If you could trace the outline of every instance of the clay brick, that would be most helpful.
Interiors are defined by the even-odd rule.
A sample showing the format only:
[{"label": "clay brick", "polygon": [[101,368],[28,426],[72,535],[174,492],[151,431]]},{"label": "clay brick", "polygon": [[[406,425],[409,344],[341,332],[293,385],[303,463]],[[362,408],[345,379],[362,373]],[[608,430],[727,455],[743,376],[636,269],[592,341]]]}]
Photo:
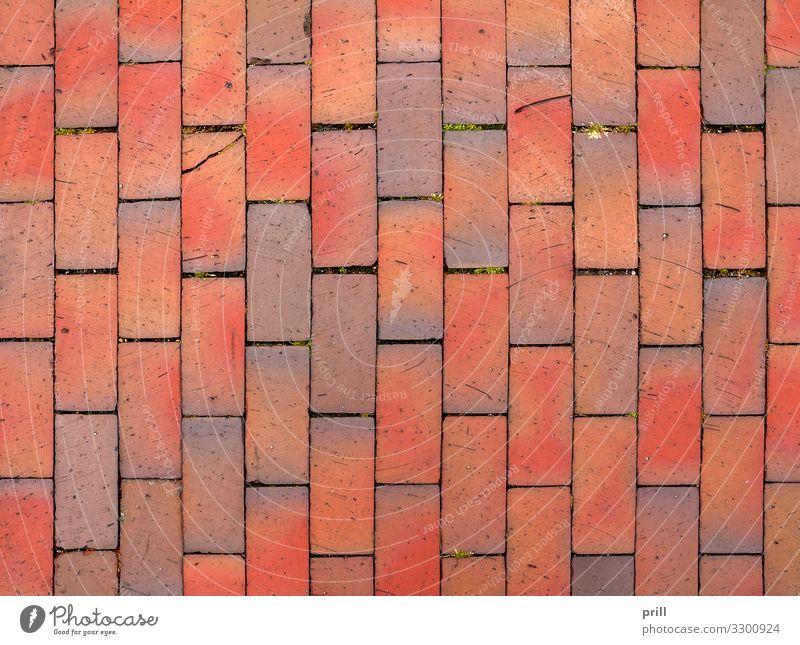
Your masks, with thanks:
[{"label": "clay brick", "polygon": [[767,64],[771,66],[780,66],[793,67],[800,66],[800,22],[797,18],[796,9],[791,3],[784,0],[766,0],[766,44]]},{"label": "clay brick", "polygon": [[53,335],[54,264],[53,249],[53,209],[51,204],[0,204],[0,275],[15,277],[0,281],[0,338],[47,338]]},{"label": "clay brick", "polygon": [[56,268],[64,269],[114,268],[117,262],[117,207],[118,173],[117,163],[118,149],[117,135],[112,133],[57,136],[55,166]]},{"label": "clay brick", "polygon": [[637,63],[642,66],[672,67],[691,66],[698,66],[700,62],[700,8],[701,0],[679,0],[666,3],[661,0],[637,0],[636,5],[637,31]]},{"label": "clay brick", "polygon": [[533,68],[508,69],[508,164],[509,200],[514,203],[528,202],[572,202],[573,190],[572,149],[572,111],[570,97],[570,70],[566,68],[541,69]]},{"label": "clay brick", "polygon": [[636,594],[642,596],[667,595],[696,595],[698,588],[698,558],[697,554],[699,502],[697,487],[644,487],[638,489],[636,528]]},{"label": "clay brick", "polygon": [[796,163],[800,150],[800,140],[795,136],[798,121],[795,112],[795,107],[800,99],[800,69],[775,69],[768,72],[766,85],[767,105],[765,138],[766,142],[766,159],[767,201],[771,204],[800,204],[800,166]]},{"label": "clay brick", "polygon": [[442,62],[444,113],[443,118],[445,123],[483,123],[490,124],[503,123],[505,118],[505,103],[506,55],[504,22],[505,0],[488,0],[478,5],[470,0],[442,0]]},{"label": "clay brick", "polygon": [[702,251],[701,210],[695,207],[673,207],[675,208],[642,209],[639,214],[639,226],[640,304],[641,312],[640,343],[649,345],[696,344],[701,343],[702,321]]},{"label": "clay brick", "polygon": [[603,276],[576,276],[575,364],[576,412],[580,414],[624,414],[635,411],[637,377],[638,277],[631,275],[619,275]]},{"label": "clay brick", "polygon": [[445,333],[443,346],[444,358],[444,377],[443,404],[445,413],[503,413],[507,410],[508,387],[507,379],[508,361],[508,276],[504,274],[477,275],[469,274],[450,274],[445,277]]},{"label": "clay brick", "polygon": [[308,482],[309,440],[308,431],[309,351],[306,347],[247,347],[246,352],[246,407],[245,462],[248,482],[258,482],[268,484],[299,484]]},{"label": "clay brick", "polygon": [[543,488],[516,488],[508,490],[508,516],[507,595],[570,595],[570,490],[566,487],[547,487]]},{"label": "clay brick", "polygon": [[636,422],[633,418],[596,417],[575,419],[574,426],[573,489],[574,501],[572,535],[574,552],[589,554],[616,554],[633,552],[635,535],[636,471],[635,452]]},{"label": "clay brick", "polygon": [[0,483],[0,532],[4,537],[0,544],[0,555],[4,564],[0,572],[0,592],[3,596],[20,595],[48,595],[52,593],[53,568],[53,532],[52,481],[45,479],[2,479]]},{"label": "clay brick", "polygon": [[150,62],[179,60],[181,56],[181,0],[119,0],[119,49],[120,61]]},{"label": "clay brick", "polygon": [[345,554],[365,554],[373,552],[374,470],[375,433],[373,419],[357,417],[324,418],[312,419],[310,430],[311,445],[310,511],[311,553],[328,555]]},{"label": "clay brick", "polygon": [[704,368],[703,390],[704,410],[707,414],[763,414],[765,406],[766,285],[764,278],[716,278],[705,281],[704,290],[705,321],[703,354]]},{"label": "clay brick", "polygon": [[246,143],[247,171],[247,200],[277,199],[304,200],[310,195],[309,180],[311,131],[310,110],[310,70],[305,66],[270,66],[250,68],[248,72],[247,135]]},{"label": "clay brick", "polygon": [[180,348],[179,343],[142,343],[121,343],[118,347],[119,398],[118,405],[120,444],[120,475],[127,478],[151,478],[168,479],[181,477],[181,435]]},{"label": "clay brick", "polygon": [[458,558],[451,557],[442,559],[441,596],[499,596],[504,595],[505,585],[505,559],[503,555],[493,556]]},{"label": "clay brick", "polygon": [[117,553],[113,551],[80,551],[62,553],[55,558],[54,585],[54,596],[116,596],[118,591]]},{"label": "clay brick", "polygon": [[309,595],[309,512],[308,489],[303,487],[246,488],[246,574],[248,595]]},{"label": "clay brick", "polygon": [[377,46],[379,62],[414,62],[439,60],[441,55],[441,35],[440,0],[377,0]]},{"label": "clay brick", "polygon": [[315,275],[313,279],[313,310],[311,365],[311,406],[316,412],[359,413],[374,411],[375,366],[376,358],[376,281],[373,275]]},{"label": "clay brick", "polygon": [[120,533],[120,596],[182,595],[182,548],[180,482],[159,480],[123,480],[121,484],[121,512]]},{"label": "clay brick", "polygon": [[509,317],[511,344],[555,344],[571,342],[573,334],[573,262],[572,209],[568,206],[512,206],[510,210],[509,287],[510,310]]},{"label": "clay brick", "polygon": [[0,430],[0,477],[51,477],[53,470],[53,347],[51,343],[11,342],[0,344]]},{"label": "clay brick", "polygon": [[376,61],[375,18],[376,9],[374,0],[351,0],[345,4],[331,0],[312,2],[311,20],[312,38],[312,56],[314,71],[312,78],[312,122],[317,123],[337,124],[352,123],[374,123],[376,100]]},{"label": "clay brick", "polygon": [[763,134],[759,132],[703,133],[702,143],[703,212],[703,231],[704,265],[709,268],[761,268],[765,266],[765,234],[766,224]]},{"label": "clay brick", "polygon": [[638,481],[640,485],[656,486],[661,485],[695,484],[699,483],[700,461],[701,394],[702,360],[700,348],[682,347],[664,347],[660,348],[641,348],[639,358],[638,443]]},{"label": "clay brick", "polygon": [[572,28],[572,57],[574,120],[577,125],[596,123],[608,125],[622,125],[636,122],[635,33],[634,0],[609,0],[603,3],[592,0],[572,0],[571,6]]},{"label": "clay brick", "polygon": [[198,554],[185,556],[183,561],[184,595],[189,596],[245,596],[245,561],[240,555],[206,555]]},{"label": "clay brick", "polygon": [[800,403],[796,394],[800,389],[800,349],[796,346],[786,346],[772,345],[769,349],[769,358],[767,364],[767,389],[769,397],[766,422],[766,453],[765,457],[767,481],[800,481]]},{"label": "clay brick", "polygon": [[755,124],[764,122],[764,0],[745,0],[737,3],[717,3],[701,2],[701,38],[703,53],[701,65],[703,117],[708,124]]},{"label": "clay brick", "polygon": [[718,417],[708,419],[703,426],[703,461],[701,475],[700,549],[702,553],[757,553],[762,551],[762,507],[764,444],[764,420],[756,417]]},{"label": "clay brick", "polygon": [[444,257],[449,268],[466,268],[508,265],[508,202],[506,161],[507,151],[505,131],[447,131],[444,140],[444,221],[446,244]]},{"label": "clay brick", "polygon": [[800,342],[800,292],[800,207],[768,208],[768,309],[769,341],[778,343]]},{"label": "clay brick", "polygon": [[59,128],[86,127],[108,127],[117,125],[117,59],[118,45],[117,2],[113,0],[59,0],[55,5],[55,87],[56,109],[55,125]]},{"label": "clay brick", "polygon": [[442,552],[464,551],[485,554],[502,553],[505,549],[506,503],[506,450],[507,434],[505,417],[462,416],[445,418],[443,424],[441,529],[442,533]]},{"label": "clay brick", "polygon": [[53,2],[49,0],[32,0],[23,5],[13,0],[1,0],[0,5],[0,22],[3,26],[2,38],[0,42],[0,65],[37,65],[52,64],[54,51]]},{"label": "clay brick", "polygon": [[244,458],[242,420],[237,418],[192,418],[183,420],[182,428],[183,448],[183,536],[184,552],[223,553],[238,553],[244,551]]},{"label": "clay brick", "polygon": [[439,517],[439,487],[434,485],[412,486],[380,486],[376,488],[375,521],[375,594],[381,596],[438,595],[440,578],[439,549],[440,530]]},{"label": "clay brick", "polygon": [[532,3],[527,0],[506,0],[506,10],[508,65],[570,65],[570,0],[546,0],[542,2]]},{"label": "clay brick", "polygon": [[54,185],[52,167],[54,153],[53,114],[53,72],[51,67],[32,67],[28,68],[0,68],[0,103],[3,107],[4,116],[0,123],[0,197],[0,202],[49,200],[53,198]]},{"label": "clay brick", "polygon": [[378,66],[378,108],[377,131],[378,161],[378,193],[382,196],[411,196],[428,195],[442,192],[441,66],[437,63],[418,64],[383,64]]},{"label": "clay brick", "polygon": [[373,559],[369,557],[320,557],[311,559],[311,594],[315,596],[373,596]]},{"label": "clay brick", "polygon": [[121,66],[119,72],[119,165],[120,183],[119,195],[120,199],[143,199],[179,197],[181,184],[181,156],[180,67],[178,63],[157,63]]},{"label": "clay brick", "polygon": [[763,592],[762,567],[762,557],[757,555],[705,555],[700,557],[700,596],[761,596]]},{"label": "clay brick", "polygon": [[634,556],[621,555],[623,556],[585,556],[573,557],[573,569],[572,596],[629,596],[634,594]]},{"label": "clay brick", "polygon": [[571,479],[573,388],[573,362],[572,349],[568,347],[519,347],[511,349],[509,408],[508,414],[509,432],[508,452],[509,468],[509,484],[525,486],[569,484]]},{"label": "clay brick", "polygon": [[376,433],[376,482],[398,484],[405,483],[435,483],[439,481],[441,439],[441,393],[442,351],[440,345],[403,344],[403,345],[379,345],[377,357]]},{"label": "clay brick", "polygon": [[267,0],[267,1],[247,3],[247,59],[250,64],[260,64],[265,63],[278,64],[299,63],[308,61],[310,56],[310,0]]},{"label": "clay brick", "polygon": [[77,411],[113,411],[116,406],[117,334],[117,276],[104,274],[91,275],[59,275],[56,281],[55,383],[56,410]]},{"label": "clay brick", "polygon": [[765,505],[764,594],[769,595],[780,595],[795,596],[800,594],[800,560],[797,555],[800,544],[800,493],[800,484],[767,484],[764,489]]},{"label": "clay brick", "polygon": [[606,133],[598,140],[591,139],[589,134],[575,133],[574,138],[575,172],[575,251],[577,268],[604,269],[619,269],[636,268],[638,260],[637,237],[637,187],[636,138],[634,134],[624,133]]},{"label": "clay brick", "polygon": [[182,321],[181,350],[182,401],[183,413],[187,415],[241,415],[244,405],[244,325],[245,291],[244,279],[237,278],[198,279],[183,279],[182,296]]},{"label": "clay brick", "polygon": [[178,201],[144,201],[119,204],[119,223],[119,335],[126,338],[173,338],[180,335],[180,277],[181,273],[180,224],[180,209]]},{"label": "clay brick", "polygon": [[700,138],[701,116],[699,94],[700,75],[696,70],[664,69],[646,69],[639,71],[638,123],[639,203],[646,205],[695,205],[701,202],[701,143]]},{"label": "clay brick", "polygon": [[393,340],[442,338],[443,327],[443,218],[441,205],[431,201],[390,201],[379,204],[378,269],[378,338]]}]

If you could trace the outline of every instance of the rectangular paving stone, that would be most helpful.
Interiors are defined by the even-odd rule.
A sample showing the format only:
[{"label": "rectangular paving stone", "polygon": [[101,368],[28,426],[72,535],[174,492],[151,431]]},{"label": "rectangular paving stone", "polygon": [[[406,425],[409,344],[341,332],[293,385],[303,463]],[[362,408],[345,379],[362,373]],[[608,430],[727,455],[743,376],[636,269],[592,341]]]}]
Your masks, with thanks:
[{"label": "rectangular paving stone", "polygon": [[800,209],[792,207],[772,207],[767,210],[768,229],[767,234],[768,328],[769,340],[778,343],[793,343],[800,342],[800,289],[800,242]]},{"label": "rectangular paving stone", "polygon": [[310,38],[311,4],[310,0],[268,0],[261,2],[247,2],[247,59],[249,64],[285,64],[307,62],[310,57]]},{"label": "rectangular paving stone", "polygon": [[746,555],[703,555],[700,559],[700,595],[715,596],[763,596],[762,556]]},{"label": "rectangular paving stone", "polygon": [[797,595],[800,591],[800,565],[796,556],[798,549],[798,538],[800,531],[800,484],[766,484],[764,494],[765,519],[764,524],[765,531],[764,550],[764,595]]},{"label": "rectangular paving stone", "polygon": [[768,204],[800,204],[800,166],[795,162],[800,151],[800,142],[791,134],[797,130],[798,119],[794,113],[794,107],[800,99],[800,69],[775,69],[767,71],[766,96],[767,107],[765,128],[767,199]]},{"label": "rectangular paving stone", "polygon": [[189,596],[245,596],[245,574],[246,568],[244,559],[239,555],[194,554],[185,556],[183,561],[184,595]]},{"label": "rectangular paving stone", "polygon": [[372,596],[374,592],[373,583],[373,561],[372,557],[353,556],[351,557],[313,557],[310,562],[310,573],[311,595],[318,596]]},{"label": "rectangular paving stone", "polygon": [[634,596],[634,556],[626,555],[615,556],[575,556],[572,560],[572,596]]},{"label": "rectangular paving stone", "polygon": [[800,404],[796,395],[800,382],[800,347],[788,345],[771,345],[768,350],[767,373],[767,384],[768,400],[766,422],[765,464],[767,481],[800,481]]},{"label": "rectangular paving stone", "polygon": [[792,5],[784,0],[766,0],[766,42],[767,64],[773,66],[795,67],[800,65],[800,26],[793,11]]},{"label": "rectangular paving stone", "polygon": [[506,0],[506,13],[508,60],[509,66],[538,65],[570,65],[570,0],[545,0],[536,4],[521,0]]},{"label": "rectangular paving stone", "polygon": [[181,54],[181,0],[119,0],[119,52],[121,61],[151,62],[180,60]]},{"label": "rectangular paving stone", "polygon": [[637,33],[637,64],[644,66],[669,67],[696,66],[700,65],[700,10],[701,0],[677,0],[666,4],[660,0],[637,0],[636,5]]},{"label": "rectangular paving stone", "polygon": [[52,64],[54,52],[53,3],[48,0],[32,0],[23,6],[13,0],[3,0],[0,4],[0,12],[5,29],[0,47],[0,65],[43,65]]},{"label": "rectangular paving stone", "polygon": [[379,62],[407,62],[438,61],[441,55],[441,33],[440,0],[377,0],[377,46]]},{"label": "rectangular paving stone", "polygon": [[115,551],[74,551],[59,554],[54,561],[54,596],[116,596],[118,592],[118,557]]}]

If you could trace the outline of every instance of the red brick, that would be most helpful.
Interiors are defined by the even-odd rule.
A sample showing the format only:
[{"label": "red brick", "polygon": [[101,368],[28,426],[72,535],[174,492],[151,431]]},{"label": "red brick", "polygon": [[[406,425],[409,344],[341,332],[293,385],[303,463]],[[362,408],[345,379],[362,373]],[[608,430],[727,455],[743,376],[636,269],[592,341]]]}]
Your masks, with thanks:
[{"label": "red brick", "polygon": [[312,553],[325,555],[348,554],[365,554],[373,552],[374,470],[374,457],[375,443],[374,422],[371,418],[350,417],[312,419],[310,430],[311,440],[311,475],[310,488],[311,518],[310,525]]},{"label": "red brick", "polygon": [[509,200],[514,203],[528,202],[572,202],[573,190],[572,149],[572,111],[570,99],[570,70],[566,68],[543,69],[533,68],[509,69],[508,80],[508,150]]},{"label": "red brick", "polygon": [[53,63],[54,45],[53,6],[52,0],[34,0],[21,4],[13,0],[1,0],[0,5],[0,22],[3,26],[2,39],[0,43],[0,65],[41,65]]},{"label": "red brick", "polygon": [[240,555],[207,555],[186,555],[183,560],[184,596],[245,596],[245,562]]},{"label": "red brick", "polygon": [[157,478],[162,479],[179,478],[181,474],[181,439],[180,347],[178,343],[122,343],[118,345],[119,393],[118,407],[120,442],[120,475],[127,478]]},{"label": "red brick", "polygon": [[504,274],[484,275],[452,274],[445,277],[445,327],[447,331],[444,337],[444,412],[449,413],[503,413],[507,410],[508,386],[507,380],[508,358],[508,276]]},{"label": "red brick", "polygon": [[55,171],[56,262],[58,269],[114,268],[117,262],[117,241],[118,143],[116,133],[98,133],[90,134],[57,136]]},{"label": "red brick", "polygon": [[182,496],[184,547],[184,552],[223,553],[244,553],[244,458],[242,420],[237,418],[184,418],[182,427],[183,447],[183,492]]},{"label": "red brick", "polygon": [[762,549],[762,507],[764,444],[764,419],[753,417],[715,417],[707,420],[703,427],[703,460],[701,478],[700,550],[704,553],[759,553]]},{"label": "red brick", "polygon": [[441,53],[441,35],[440,0],[377,0],[377,45],[379,62],[414,62],[439,60]]},{"label": "red brick", "polygon": [[118,592],[118,560],[117,553],[113,551],[79,551],[61,553],[55,558],[54,587],[54,596],[116,596]]},{"label": "red brick", "polygon": [[766,44],[767,64],[771,66],[782,66],[793,67],[800,66],[800,21],[798,21],[796,9],[791,3],[784,0],[766,0]]},{"label": "red brick", "polygon": [[603,3],[592,0],[572,0],[571,6],[572,28],[572,53],[574,118],[577,125],[586,125],[593,123],[616,125],[630,124],[636,122],[635,31],[634,0],[609,0]]},{"label": "red brick", "polygon": [[310,109],[310,72],[307,67],[289,66],[251,67],[248,73],[247,135],[247,196],[248,200],[273,199],[308,199],[310,193],[309,182],[311,132]]},{"label": "red brick", "polygon": [[782,343],[800,342],[800,262],[800,208],[768,208],[768,309],[769,341]]},{"label": "red brick", "polygon": [[373,275],[316,275],[313,279],[313,310],[311,365],[311,407],[317,412],[348,413],[368,413],[374,411],[375,364],[376,360],[376,281]]},{"label": "red brick", "polygon": [[508,265],[508,197],[506,159],[507,155],[506,136],[504,131],[447,131],[444,140],[444,220],[446,244],[445,255],[447,266],[451,268],[464,268]]},{"label": "red brick", "polygon": [[573,569],[572,596],[625,596],[634,594],[634,556],[589,556],[573,557]]},{"label": "red brick", "polygon": [[478,5],[470,0],[442,0],[442,61],[444,112],[443,118],[445,123],[503,123],[505,116],[505,103],[506,55],[504,22],[505,4],[504,0],[488,0]]},{"label": "red brick", "polygon": [[182,595],[182,547],[180,482],[156,480],[121,480],[121,510],[119,558],[120,562],[120,596]]},{"label": "red brick", "polygon": [[299,484],[308,482],[309,445],[308,428],[309,350],[304,347],[248,347],[246,351],[246,410],[245,461],[248,481],[269,484]]},{"label": "red brick", "polygon": [[703,116],[706,123],[719,124],[753,124],[762,123],[764,119],[764,0],[745,0],[737,3],[719,3],[701,2],[701,38],[703,54],[701,63]]},{"label": "red brick", "polygon": [[702,253],[701,210],[694,207],[673,207],[675,208],[642,209],[639,214],[639,226],[640,304],[641,312],[640,343],[653,345],[696,344],[701,343],[702,321]]},{"label": "red brick", "polygon": [[576,276],[575,364],[576,410],[579,414],[625,414],[635,411],[637,376],[638,287],[636,276],[628,275],[596,276]]},{"label": "red brick", "polygon": [[124,199],[142,199],[179,197],[181,182],[181,156],[180,67],[178,63],[157,63],[122,66],[119,71],[119,157],[120,185],[119,198]]},{"label": "red brick", "polygon": [[115,415],[77,415],[69,414],[55,416],[55,443],[56,457],[54,475],[54,491],[56,532],[55,539],[56,546],[65,549],[89,548],[94,549],[116,549],[118,541],[118,453],[117,420]]},{"label": "red brick", "polygon": [[800,559],[796,556],[800,548],[800,484],[766,484],[765,489],[765,505],[764,594],[769,595],[797,596],[800,592]]},{"label": "red brick", "polygon": [[247,2],[247,57],[250,64],[270,63],[275,64],[298,63],[309,61],[310,55],[310,0],[268,0],[264,2]]},{"label": "red brick", "polygon": [[404,344],[400,345],[381,345],[378,349],[376,412],[376,481],[380,483],[439,483],[441,438],[441,390],[442,356],[441,347],[437,345]]},{"label": "red brick", "polygon": [[220,278],[216,279],[183,279],[182,306],[181,364],[183,413],[187,415],[241,415],[244,405],[244,325],[245,291],[244,280],[239,278]]},{"label": "red brick", "polygon": [[380,339],[396,340],[441,338],[443,330],[443,218],[441,205],[431,201],[390,201],[379,204],[378,271],[378,330]]},{"label": "red brick", "polygon": [[443,424],[441,529],[442,533],[442,552],[464,551],[485,554],[501,553],[505,550],[506,500],[506,452],[507,434],[505,418],[500,416],[490,417],[462,416],[445,418]]},{"label": "red brick", "polygon": [[434,485],[413,486],[380,486],[376,488],[375,523],[375,594],[380,596],[439,595],[440,566],[439,547],[440,532],[439,515],[439,488]]},{"label": "red brick", "polygon": [[0,68],[0,100],[4,113],[0,128],[0,202],[49,200],[53,198],[54,185],[52,166],[54,154],[53,113],[53,70],[48,67],[32,67],[28,68]]},{"label": "red brick", "polygon": [[442,569],[441,592],[442,596],[499,596],[504,595],[505,585],[505,556],[492,556],[461,558],[451,557],[442,559]]},{"label": "red brick", "polygon": [[692,485],[699,483],[700,461],[701,394],[702,361],[700,348],[682,347],[665,347],[661,348],[641,348],[639,358],[638,443],[638,481],[640,485]]},{"label": "red brick", "polygon": [[646,205],[695,205],[701,202],[701,143],[700,138],[701,116],[699,94],[700,74],[695,70],[646,69],[639,71],[638,126],[639,192],[639,203]]},{"label": "red brick", "polygon": [[617,269],[636,268],[638,259],[637,238],[637,187],[636,135],[623,133],[606,133],[598,140],[593,140],[589,134],[575,133],[574,138],[575,170],[575,248],[577,268],[604,269]]},{"label": "red brick", "polygon": [[638,489],[636,529],[636,594],[642,596],[672,595],[697,596],[698,584],[698,558],[697,554],[699,502],[697,487],[644,487]]},{"label": "red brick", "polygon": [[56,127],[108,127],[117,125],[117,76],[118,30],[117,15],[118,3],[113,0],[59,0],[55,5],[55,67]]},{"label": "red brick", "polygon": [[570,0],[546,0],[542,2],[532,3],[527,0],[506,0],[506,12],[508,60],[508,65],[570,65]]},{"label": "red brick", "polygon": [[179,60],[181,56],[181,0],[119,0],[119,58],[124,61],[149,62]]},{"label": "red brick", "polygon": [[511,206],[510,211],[509,286],[510,309],[509,318],[511,342],[517,344],[554,344],[571,342],[573,334],[573,262],[572,209],[568,206]]},{"label": "red brick", "polygon": [[510,373],[508,464],[510,484],[524,486],[569,484],[571,479],[573,390],[573,362],[572,349],[568,347],[518,347],[511,350]]},{"label": "red brick", "polygon": [[517,488],[508,490],[508,545],[506,569],[507,573],[507,595],[570,595],[570,490],[566,487],[547,487],[543,488]]},{"label": "red brick", "polygon": [[117,332],[117,275],[59,275],[56,281],[55,383],[56,409],[70,411],[113,411],[116,406]]},{"label": "red brick", "polygon": [[796,346],[786,346],[772,345],[769,349],[769,359],[767,363],[767,389],[769,397],[766,422],[766,453],[765,457],[767,481],[800,481],[800,403],[796,394],[800,389],[800,349]]},{"label": "red brick", "polygon": [[0,483],[0,533],[4,537],[0,544],[0,555],[4,564],[0,572],[0,594],[4,596],[17,595],[48,595],[52,593],[53,568],[53,534],[52,481],[45,479],[2,479]]},{"label": "red brick", "polygon": [[635,453],[636,423],[632,418],[595,417],[575,419],[574,428],[573,488],[574,502],[572,535],[574,552],[590,554],[616,554],[633,552],[635,535],[636,471]]},{"label": "red brick", "polygon": [[677,0],[667,4],[661,0],[637,0],[636,5],[637,31],[637,61],[639,65],[663,67],[698,66],[700,62],[700,8],[701,0]]},{"label": "red brick", "polygon": [[762,556],[736,555],[705,555],[700,557],[700,595],[707,596],[761,596],[763,592],[762,567]]},{"label": "red brick", "polygon": [[177,201],[126,202],[119,205],[119,334],[126,338],[173,338],[180,335],[180,277],[181,273],[180,224],[180,207]]},{"label": "red brick", "polygon": [[378,151],[378,191],[381,196],[411,196],[428,195],[442,192],[441,66],[437,63],[417,64],[383,64],[378,67],[378,97],[377,141]]},{"label": "red brick", "polygon": [[311,594],[317,596],[373,596],[373,559],[369,557],[320,557],[311,559]]},{"label": "red brick", "polygon": [[798,119],[795,113],[795,107],[800,99],[800,69],[774,69],[767,74],[766,97],[768,107],[766,115],[766,158],[767,202],[773,204],[800,204],[800,166],[796,163],[800,150],[800,142],[795,135],[797,129]]},{"label": "red brick", "polygon": [[732,414],[763,414],[765,406],[766,285],[764,278],[716,278],[705,281],[705,318],[703,355],[704,367],[703,391],[704,409],[706,413],[719,415]]},{"label": "red brick", "polygon": [[304,487],[268,487],[264,488],[247,488],[246,493],[246,563],[247,595],[309,595],[309,512],[308,489]]},{"label": "red brick", "polygon": [[0,281],[0,338],[47,338],[53,335],[54,266],[53,247],[53,211],[51,204],[0,204],[0,275],[16,277]]},{"label": "red brick", "polygon": [[371,0],[352,0],[344,4],[330,0],[313,2],[311,16],[313,73],[312,80],[312,122],[317,123],[339,124],[350,123],[374,123],[376,100],[376,77],[375,2]]}]

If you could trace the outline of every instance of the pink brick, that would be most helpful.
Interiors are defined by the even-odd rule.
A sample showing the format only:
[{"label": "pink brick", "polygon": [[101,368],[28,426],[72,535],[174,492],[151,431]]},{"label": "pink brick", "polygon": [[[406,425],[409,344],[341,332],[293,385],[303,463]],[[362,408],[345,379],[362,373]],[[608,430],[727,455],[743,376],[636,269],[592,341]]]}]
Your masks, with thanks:
[{"label": "pink brick", "polygon": [[793,107],[800,101],[800,69],[772,69],[767,73],[766,94],[767,108],[765,129],[766,155],[767,201],[771,204],[800,204],[800,167],[796,162],[800,149],[800,143],[794,135],[797,129],[798,120]]},{"label": "pink brick", "polygon": [[377,26],[378,58],[379,62],[414,62],[439,60],[441,53],[441,25],[440,10],[441,0],[377,0]]},{"label": "pink brick", "polygon": [[637,0],[636,5],[637,29],[637,61],[639,65],[662,67],[697,66],[700,62],[700,10],[701,0],[677,0],[667,3],[662,0]]},{"label": "pink brick", "polygon": [[508,60],[508,65],[570,65],[570,0],[542,0],[536,3],[525,0],[506,0],[506,12]]},{"label": "pink brick", "polygon": [[504,594],[506,584],[505,579],[505,559],[504,555],[462,558],[458,557],[447,557],[442,559],[441,564],[442,569],[441,596],[500,596]]},{"label": "pink brick", "polygon": [[764,494],[765,519],[764,590],[766,595],[796,596],[800,591],[800,563],[797,557],[800,528],[800,484],[766,484]]},{"label": "pink brick", "polygon": [[62,553],[55,558],[54,565],[54,596],[114,596],[118,594],[118,557],[116,551],[74,551]]},{"label": "pink brick", "polygon": [[3,0],[0,4],[0,22],[4,27],[0,49],[0,65],[41,65],[53,63],[54,45],[53,6],[52,0],[35,0],[21,4],[12,0]]},{"label": "pink brick", "polygon": [[311,559],[311,595],[320,596],[373,596],[373,559],[369,557],[357,557],[316,557]]},{"label": "pink brick", "polygon": [[226,555],[198,554],[185,556],[183,561],[184,595],[189,596],[245,596],[245,562],[240,555]]},{"label": "pink brick", "polygon": [[778,343],[800,342],[800,208],[786,207],[773,207],[768,210],[768,309],[769,341]]},{"label": "pink brick", "polygon": [[120,59],[125,61],[148,62],[179,60],[181,56],[181,0],[119,0],[119,41]]},{"label": "pink brick", "polygon": [[765,457],[767,481],[800,481],[800,410],[796,393],[800,387],[800,355],[798,346],[786,346],[772,345],[769,349],[767,368],[767,390],[769,398],[767,409],[766,428],[766,453]]},{"label": "pink brick", "polygon": [[247,2],[247,56],[249,64],[260,64],[264,63],[279,64],[307,62],[310,56],[310,38],[311,4],[310,0],[267,0],[263,2]]},{"label": "pink brick", "polygon": [[784,0],[766,0],[766,42],[767,64],[773,66],[795,67],[800,65],[800,20],[798,20],[796,9],[791,2]]},{"label": "pink brick", "polygon": [[707,596],[763,596],[763,585],[762,560],[761,556],[741,555],[703,555],[700,559],[700,595]]}]

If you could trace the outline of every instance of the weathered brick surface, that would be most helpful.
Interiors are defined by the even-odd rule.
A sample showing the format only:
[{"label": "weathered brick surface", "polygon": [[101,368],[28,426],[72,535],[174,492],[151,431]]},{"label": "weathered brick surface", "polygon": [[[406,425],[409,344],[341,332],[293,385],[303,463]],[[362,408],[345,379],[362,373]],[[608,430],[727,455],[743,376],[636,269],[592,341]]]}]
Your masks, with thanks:
[{"label": "weathered brick surface", "polygon": [[700,62],[700,10],[701,0],[679,0],[668,3],[658,0],[637,0],[636,5],[637,33],[637,61],[639,65],[662,67],[697,66]]},{"label": "weathered brick surface", "polygon": [[353,557],[316,557],[311,559],[310,569],[311,589],[311,595],[320,596],[373,596],[373,559],[369,557],[355,556]]},{"label": "weathered brick surface", "polygon": [[54,559],[54,596],[115,596],[118,592],[118,557],[115,551],[79,551],[62,553]]},{"label": "weathered brick surface", "polygon": [[761,556],[741,555],[703,555],[700,559],[700,595],[717,596],[759,596],[763,594],[762,561]]},{"label": "weathered brick surface", "polygon": [[268,0],[264,2],[247,2],[247,58],[249,64],[280,64],[306,62],[310,56],[310,0]]},{"label": "weathered brick surface", "polygon": [[245,561],[240,555],[195,554],[185,556],[183,561],[184,595],[191,596],[245,596]]},{"label": "weathered brick surface", "polygon": [[768,242],[767,246],[768,282],[768,332],[770,341],[780,343],[795,343],[800,341],[800,253],[800,209],[789,207],[768,209]]},{"label": "weathered brick surface", "polygon": [[2,40],[0,44],[0,65],[41,65],[53,63],[54,32],[53,27],[53,3],[48,0],[34,0],[21,5],[13,0],[3,0],[0,4],[0,21],[3,25]]},{"label": "weathered brick surface", "polygon": [[765,131],[766,159],[767,202],[771,204],[800,204],[800,169],[794,161],[800,152],[800,142],[791,134],[796,130],[797,122],[793,117],[794,107],[800,100],[800,69],[774,69],[767,72],[766,95],[767,106]]},{"label": "weathered brick surface", "polygon": [[151,62],[179,60],[181,55],[181,0],[119,0],[119,52],[121,61]]},{"label": "weathered brick surface", "polygon": [[435,61],[439,59],[441,54],[441,33],[440,0],[377,0],[377,45],[379,62],[408,62]]},{"label": "weathered brick surface", "polygon": [[800,481],[800,418],[799,403],[796,393],[800,387],[800,357],[797,346],[771,345],[768,351],[767,384],[768,400],[766,422],[766,444],[765,464],[767,481]]},{"label": "weathered brick surface", "polygon": [[800,563],[796,557],[800,533],[800,484],[766,484],[764,494],[764,527],[765,531],[764,552],[764,593],[768,595],[798,595],[800,591]]},{"label": "weathered brick surface", "polygon": [[792,4],[783,0],[766,0],[766,42],[767,64],[773,66],[781,66],[794,67],[800,65],[800,25]]},{"label": "weathered brick surface", "polygon": [[508,64],[512,66],[519,65],[570,65],[570,0],[547,0],[535,4],[522,0],[506,0],[507,48]]},{"label": "weathered brick surface", "polygon": [[572,570],[572,595],[579,596],[628,596],[634,594],[634,557],[625,555],[615,556],[585,556],[573,557]]},{"label": "weathered brick surface", "polygon": [[496,596],[503,595],[505,584],[505,559],[503,555],[462,558],[451,557],[442,559],[441,596]]}]

